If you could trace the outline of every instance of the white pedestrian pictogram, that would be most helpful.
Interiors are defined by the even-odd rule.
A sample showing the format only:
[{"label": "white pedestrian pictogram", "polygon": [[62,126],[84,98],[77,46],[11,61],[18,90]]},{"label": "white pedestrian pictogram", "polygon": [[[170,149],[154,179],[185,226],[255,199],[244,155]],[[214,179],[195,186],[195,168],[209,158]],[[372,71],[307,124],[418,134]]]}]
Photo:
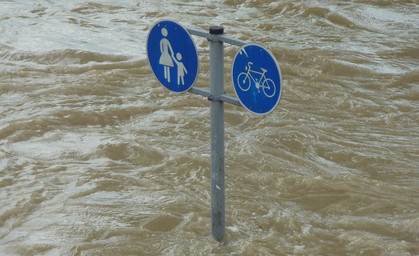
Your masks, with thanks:
[{"label": "white pedestrian pictogram", "polygon": [[184,77],[187,73],[187,70],[185,66],[182,61],[182,54],[179,52],[175,55],[172,47],[170,41],[166,37],[168,36],[168,32],[166,28],[162,28],[161,31],[163,37],[160,41],[160,49],[161,55],[159,60],[159,64],[164,66],[164,77],[170,84],[170,68],[174,68],[174,62],[176,63],[177,69],[177,84],[180,85],[180,84],[184,85]]}]

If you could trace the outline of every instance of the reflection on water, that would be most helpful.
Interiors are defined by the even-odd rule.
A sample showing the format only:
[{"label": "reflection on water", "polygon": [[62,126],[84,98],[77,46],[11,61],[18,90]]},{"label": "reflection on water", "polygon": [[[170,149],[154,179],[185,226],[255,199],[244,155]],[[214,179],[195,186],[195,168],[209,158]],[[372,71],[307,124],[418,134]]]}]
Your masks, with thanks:
[{"label": "reflection on water", "polygon": [[[418,186],[419,125],[418,15],[413,1],[266,1],[262,0],[188,1],[166,0],[164,7],[153,1],[39,1],[32,3],[16,0],[3,2],[0,11],[0,214],[0,255],[186,255],[190,254],[289,255],[419,255],[419,199]],[[266,117],[253,116],[242,108],[226,105],[226,238],[220,245],[210,237],[209,108],[208,100],[192,94],[173,94],[161,86],[152,74],[145,53],[145,44],[148,31],[154,23],[168,17],[186,26],[207,30],[210,25],[223,25],[228,36],[266,45],[279,61],[285,84],[280,103],[275,111]],[[198,87],[208,88],[209,77],[208,41],[194,36],[200,58]],[[230,75],[232,60],[238,50],[236,46],[225,45],[226,92],[234,96]]]}]

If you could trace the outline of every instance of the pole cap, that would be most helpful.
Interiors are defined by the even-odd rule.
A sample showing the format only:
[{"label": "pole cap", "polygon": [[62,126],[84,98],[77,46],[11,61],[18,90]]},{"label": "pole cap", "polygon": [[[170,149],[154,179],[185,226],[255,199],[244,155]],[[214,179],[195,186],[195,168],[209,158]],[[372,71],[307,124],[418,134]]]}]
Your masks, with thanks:
[{"label": "pole cap", "polygon": [[224,32],[224,28],[221,26],[211,26],[209,29],[209,33],[212,34],[223,34]]}]

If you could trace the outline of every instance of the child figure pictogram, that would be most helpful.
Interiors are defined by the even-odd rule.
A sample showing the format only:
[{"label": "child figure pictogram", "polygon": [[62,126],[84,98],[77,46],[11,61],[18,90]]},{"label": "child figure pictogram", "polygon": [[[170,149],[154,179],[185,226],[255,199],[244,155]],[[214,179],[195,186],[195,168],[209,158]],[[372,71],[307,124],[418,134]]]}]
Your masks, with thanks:
[{"label": "child figure pictogram", "polygon": [[180,85],[180,80],[182,83],[183,86],[184,84],[184,77],[186,73],[187,75],[187,70],[185,66],[181,60],[182,60],[182,54],[178,52],[176,55],[176,56],[177,57],[172,59],[176,62],[177,68],[177,84]]}]

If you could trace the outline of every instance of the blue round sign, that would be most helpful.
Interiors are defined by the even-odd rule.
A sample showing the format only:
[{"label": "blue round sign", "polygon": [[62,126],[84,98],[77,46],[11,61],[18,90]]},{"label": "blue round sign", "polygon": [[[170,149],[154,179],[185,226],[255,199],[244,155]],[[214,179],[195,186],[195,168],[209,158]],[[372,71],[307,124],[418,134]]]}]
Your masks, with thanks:
[{"label": "blue round sign", "polygon": [[153,72],[161,84],[171,91],[178,92],[185,92],[192,87],[197,77],[198,69],[198,54],[194,43],[189,33],[180,25],[172,21],[160,21],[153,26],[148,35],[147,42],[147,53],[150,65]]},{"label": "blue round sign", "polygon": [[249,44],[242,47],[235,56],[232,69],[232,78],[235,92],[242,105],[250,111],[256,114],[266,115],[272,111],[277,105],[280,99],[282,88],[282,77],[279,65],[271,52],[262,46],[253,44]]}]

